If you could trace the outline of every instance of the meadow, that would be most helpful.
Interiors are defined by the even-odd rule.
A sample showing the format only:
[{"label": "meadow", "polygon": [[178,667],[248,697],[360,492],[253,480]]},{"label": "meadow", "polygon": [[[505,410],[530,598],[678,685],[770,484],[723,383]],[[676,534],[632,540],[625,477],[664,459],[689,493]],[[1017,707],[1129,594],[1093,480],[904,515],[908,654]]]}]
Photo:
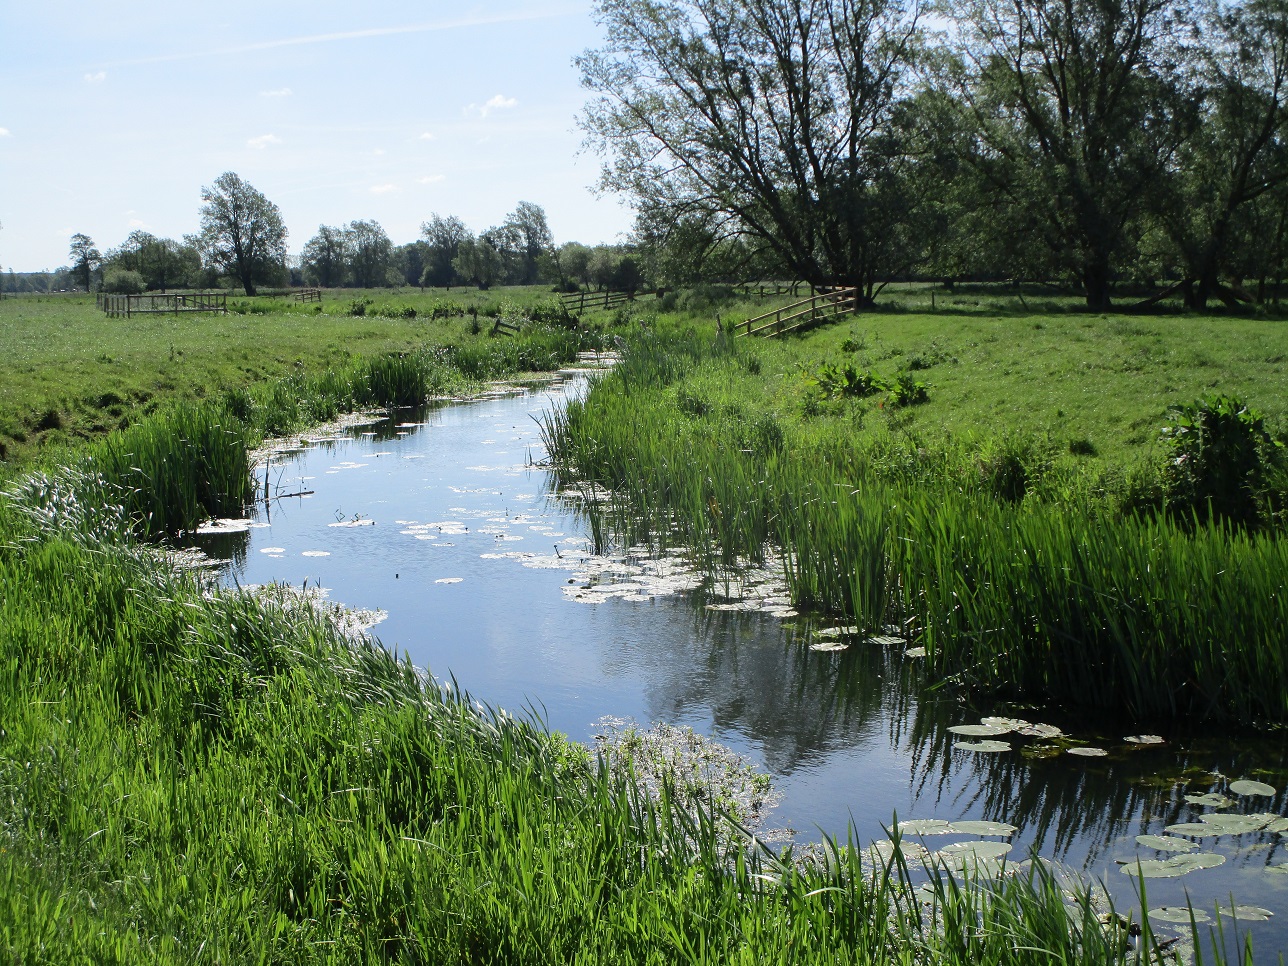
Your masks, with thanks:
[{"label": "meadow", "polygon": [[[6,347],[28,370],[4,377],[22,413],[67,402],[67,423],[19,439],[0,510],[0,945],[12,962],[598,962],[1123,963],[1172,961],[1155,947],[1147,921],[1133,942],[1112,915],[1034,862],[997,883],[937,878],[927,890],[895,851],[875,861],[853,842],[830,842],[808,862],[773,853],[738,832],[738,814],[642,789],[631,772],[549,733],[538,721],[493,710],[395,660],[376,642],[345,629],[343,612],[279,588],[259,593],[223,589],[177,564],[153,538],[239,508],[248,491],[249,450],[262,436],[352,408],[468,391],[485,380],[558,365],[616,333],[629,342],[625,363],[557,428],[563,471],[617,487],[620,528],[666,519],[716,564],[759,553],[768,538],[793,548],[793,589],[804,603],[884,621],[896,596],[933,564],[962,581],[937,590],[993,609],[980,617],[924,596],[908,627],[925,635],[936,671],[963,660],[949,643],[959,634],[1008,675],[1032,666],[971,628],[1020,603],[1031,584],[999,592],[1015,533],[1045,554],[1057,546],[1040,522],[1066,508],[1050,495],[1000,502],[978,481],[965,488],[980,512],[964,515],[936,483],[918,504],[909,485],[895,490],[898,460],[882,462],[869,487],[835,487],[845,463],[816,463],[862,422],[872,432],[884,417],[874,398],[860,419],[851,399],[822,396],[811,374],[851,334],[829,329],[782,346],[737,344],[708,320],[756,310],[695,295],[687,304],[627,307],[575,331],[534,326],[517,338],[472,333],[469,317],[393,319],[297,310],[186,320],[190,340],[170,350],[171,319],[91,334],[114,323],[58,302],[65,338],[38,337],[1,305]],[[1283,571],[1273,539],[1217,529],[1204,536],[1223,554],[1239,539],[1252,592]],[[101,406],[92,395],[107,383],[94,353],[134,360],[117,375],[148,394]],[[1080,547],[1123,512],[1117,503],[1092,500],[1091,522],[1060,537],[1059,547]],[[908,525],[949,536],[920,555],[892,556],[883,550]],[[1148,542],[1175,541],[1179,567],[1188,566],[1194,534],[1141,521]],[[917,480],[947,480],[958,465],[949,446]],[[997,545],[996,570],[941,552],[978,553],[982,544]],[[1067,560],[1049,568],[1051,594],[1066,598]],[[123,427],[80,422],[118,405]],[[1248,619],[1274,617],[1254,594]],[[266,368],[246,373],[244,352]],[[1050,628],[1022,628],[1035,641]]]}]

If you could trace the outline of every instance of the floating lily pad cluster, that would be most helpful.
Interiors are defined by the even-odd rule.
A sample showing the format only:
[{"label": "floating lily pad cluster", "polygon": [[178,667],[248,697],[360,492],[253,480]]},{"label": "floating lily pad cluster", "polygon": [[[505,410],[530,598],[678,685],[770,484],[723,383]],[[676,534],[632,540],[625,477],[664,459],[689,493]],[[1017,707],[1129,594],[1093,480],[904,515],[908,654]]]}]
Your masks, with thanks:
[{"label": "floating lily pad cluster", "polygon": [[949,727],[948,731],[955,735],[972,740],[958,741],[952,746],[959,750],[982,753],[993,753],[1011,751],[1013,746],[1010,741],[997,740],[1003,736],[1008,735],[1045,740],[1063,738],[1063,731],[1056,726],[1040,723],[1032,723],[1019,718],[995,717],[984,717],[979,724],[963,724]]}]

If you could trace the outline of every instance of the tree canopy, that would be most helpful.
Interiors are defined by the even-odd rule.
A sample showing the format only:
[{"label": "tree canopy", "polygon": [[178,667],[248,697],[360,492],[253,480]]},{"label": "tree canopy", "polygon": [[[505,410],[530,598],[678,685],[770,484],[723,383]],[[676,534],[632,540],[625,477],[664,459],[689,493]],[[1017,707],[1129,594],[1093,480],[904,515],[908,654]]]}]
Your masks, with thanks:
[{"label": "tree canopy", "polygon": [[200,243],[205,258],[219,272],[236,278],[248,295],[256,294],[256,284],[270,281],[281,276],[285,269],[287,231],[277,206],[233,172],[224,172],[211,187],[202,188]]}]

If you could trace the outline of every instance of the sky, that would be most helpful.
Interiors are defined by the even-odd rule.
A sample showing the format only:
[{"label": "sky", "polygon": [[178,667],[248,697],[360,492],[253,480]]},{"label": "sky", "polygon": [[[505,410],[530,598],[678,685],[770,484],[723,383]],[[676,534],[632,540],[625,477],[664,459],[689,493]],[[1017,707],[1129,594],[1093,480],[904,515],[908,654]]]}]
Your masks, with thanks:
[{"label": "sky", "polygon": [[106,252],[136,228],[174,239],[198,230],[201,188],[233,170],[279,206],[289,231],[288,248],[296,254],[320,226],[376,219],[397,245],[412,241],[430,213],[459,216],[474,232],[502,222],[521,200],[542,205],[557,242],[620,242],[634,219],[619,197],[593,192],[602,160],[584,147],[575,118],[588,98],[572,58],[603,43],[590,0],[332,1],[328,0],[122,0],[104,3],[14,0],[0,5],[0,267],[37,272],[67,264],[70,235],[85,232]]}]

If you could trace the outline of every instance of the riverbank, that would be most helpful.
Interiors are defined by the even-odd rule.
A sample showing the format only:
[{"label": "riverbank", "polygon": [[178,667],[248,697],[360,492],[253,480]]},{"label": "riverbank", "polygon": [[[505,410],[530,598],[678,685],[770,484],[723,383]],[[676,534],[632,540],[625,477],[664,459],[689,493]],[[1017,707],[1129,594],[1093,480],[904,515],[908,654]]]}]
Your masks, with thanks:
[{"label": "riverbank", "polygon": [[[221,591],[132,538],[131,531],[167,532],[235,497],[227,488],[201,486],[193,455],[239,452],[287,399],[312,415],[315,395],[338,409],[380,386],[425,388],[444,362],[432,353],[371,367],[369,379],[316,375],[316,382],[251,388],[249,420],[242,422],[228,398],[174,409],[193,423],[136,420],[128,446],[118,435],[101,444],[122,457],[92,478],[56,473],[0,503],[0,782],[4,783],[1,936],[18,961],[96,961],[437,962],[913,962],[1020,963],[1062,955],[1067,961],[1128,962],[1137,959],[1089,900],[1073,909],[1040,863],[990,894],[941,882],[937,891],[916,893],[900,864],[865,869],[857,849],[824,849],[824,861],[797,868],[760,851],[730,853],[720,817],[643,797],[632,783],[536,725],[485,709],[427,682],[372,641],[354,640],[296,596]],[[143,473],[135,470],[140,443],[155,443],[157,456]],[[137,499],[133,527],[117,505]],[[146,507],[176,508],[163,525]]]},{"label": "riverbank", "polygon": [[[1288,661],[1282,644],[1287,611],[1288,546],[1279,536],[1283,470],[1277,439],[1268,427],[1248,479],[1226,478],[1247,515],[1227,518],[1177,485],[1177,469],[1199,461],[1164,441],[1135,461],[1081,463],[1077,452],[1020,433],[961,438],[928,432],[907,427],[917,404],[901,400],[894,373],[868,392],[836,393],[818,377],[838,336],[831,331],[769,348],[707,329],[640,339],[615,372],[546,427],[552,456],[565,484],[591,483],[615,495],[603,505],[608,526],[622,542],[695,546],[715,569],[758,557],[769,544],[782,548],[794,603],[851,620],[872,635],[895,623],[924,652],[928,678],[1006,697],[1064,703],[1137,720],[1215,717],[1247,724],[1288,721]],[[1233,459],[1228,440],[1204,445]],[[1255,472],[1264,489],[1255,493],[1247,483]],[[902,376],[920,383],[921,369]]]}]

